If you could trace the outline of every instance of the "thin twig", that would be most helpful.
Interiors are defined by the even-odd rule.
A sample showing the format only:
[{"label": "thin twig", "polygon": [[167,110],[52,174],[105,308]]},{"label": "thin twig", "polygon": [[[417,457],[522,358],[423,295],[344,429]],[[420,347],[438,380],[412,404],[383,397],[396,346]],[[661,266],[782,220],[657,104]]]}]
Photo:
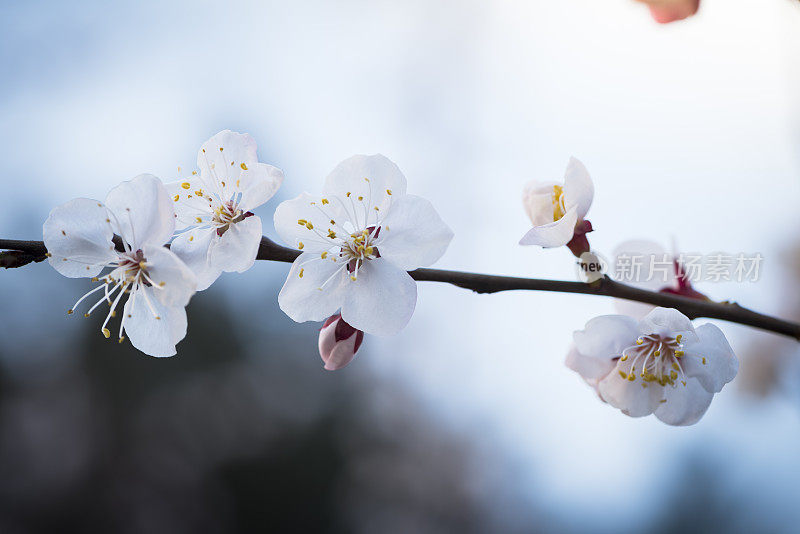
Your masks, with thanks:
[{"label": "thin twig", "polygon": [[[479,293],[493,293],[512,290],[527,290],[585,294],[617,298],[677,309],[691,319],[703,317],[723,320],[754,327],[795,338],[800,342],[800,324],[758,313],[733,303],[722,303],[701,300],[670,294],[643,290],[617,282],[607,277],[592,283],[500,276],[456,271],[421,268],[408,273],[416,280],[447,283]],[[17,267],[33,261],[42,261],[46,256],[47,251],[42,241],[0,240],[0,250],[17,251],[24,262],[14,265],[14,256],[6,257],[6,267]],[[279,245],[263,236],[256,259],[291,263],[300,255],[299,251]],[[117,242],[117,247],[121,249],[121,243]]]}]

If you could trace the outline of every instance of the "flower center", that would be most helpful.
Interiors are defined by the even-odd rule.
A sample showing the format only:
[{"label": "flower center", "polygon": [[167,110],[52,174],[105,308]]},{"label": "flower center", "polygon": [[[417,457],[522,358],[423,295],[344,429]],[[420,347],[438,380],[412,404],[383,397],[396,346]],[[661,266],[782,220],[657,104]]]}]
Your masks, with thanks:
[{"label": "flower center", "polygon": [[557,221],[563,217],[566,213],[564,193],[563,190],[563,186],[558,185],[554,185],[553,188],[554,191],[552,200],[553,204],[553,221]]},{"label": "flower center", "polygon": [[365,261],[381,257],[375,242],[379,235],[381,228],[372,226],[360,232],[356,232],[345,238],[339,255],[347,262],[347,269],[351,274],[351,280],[356,281],[359,268]]},{"label": "flower center", "polygon": [[679,379],[682,385],[686,386],[685,376],[680,361],[684,354],[681,334],[675,337],[663,336],[656,334],[649,334],[636,340],[635,344],[623,350],[619,362],[630,362],[630,368],[627,373],[619,367],[618,371],[623,378],[633,382],[639,377],[643,380],[643,387],[649,382],[656,382],[662,386],[670,385],[674,387]]},{"label": "flower center", "polygon": [[[84,294],[68,311],[69,315],[73,314],[78,305],[88,297],[101,291],[103,292],[101,298],[83,315],[88,318],[103,302],[108,303],[109,311],[101,327],[101,331],[105,337],[109,338],[111,334],[107,326],[110,319],[116,316],[116,309],[124,294],[130,294],[134,302],[140,292],[145,303],[153,317],[157,320],[161,319],[146,292],[139,290],[145,287],[151,287],[157,290],[164,290],[165,282],[155,283],[150,275],[148,262],[141,249],[132,251],[125,242],[126,251],[119,253],[116,261],[107,265],[114,268],[111,272],[99,278],[95,277],[91,281],[103,283]],[[126,314],[120,322],[119,337],[120,344],[124,339],[123,333],[126,321],[132,315]]]},{"label": "flower center", "polygon": [[250,216],[255,215],[251,212],[245,212],[239,208],[237,203],[233,200],[229,200],[221,203],[214,209],[212,222],[217,228],[217,234],[221,236],[234,224],[239,222]]}]

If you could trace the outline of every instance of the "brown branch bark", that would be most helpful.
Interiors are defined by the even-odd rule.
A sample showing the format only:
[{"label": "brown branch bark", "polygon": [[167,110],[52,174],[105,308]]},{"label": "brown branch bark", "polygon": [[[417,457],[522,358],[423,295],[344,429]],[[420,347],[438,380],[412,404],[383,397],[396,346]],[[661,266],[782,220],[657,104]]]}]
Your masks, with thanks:
[{"label": "brown branch bark", "polygon": [[[456,271],[422,268],[408,273],[417,281],[443,282],[480,293],[493,293],[512,290],[527,290],[585,294],[625,299],[679,310],[691,319],[703,317],[723,320],[749,326],[792,337],[800,341],[800,324],[758,313],[733,303],[722,303],[692,299],[681,296],[644,290],[616,282],[608,277],[593,283],[502,276]],[[47,251],[42,241],[0,240],[0,250],[11,251],[0,253],[0,267],[19,267],[28,263],[43,261],[46,257]],[[256,259],[291,263],[301,252],[277,244],[263,236]],[[116,239],[117,247],[121,250],[121,243]]]}]

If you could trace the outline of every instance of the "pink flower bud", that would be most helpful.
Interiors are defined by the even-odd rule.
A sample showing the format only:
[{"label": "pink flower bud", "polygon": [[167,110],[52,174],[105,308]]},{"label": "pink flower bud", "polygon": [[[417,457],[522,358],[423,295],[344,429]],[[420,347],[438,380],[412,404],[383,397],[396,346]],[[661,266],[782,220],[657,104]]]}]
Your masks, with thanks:
[{"label": "pink flower bud", "polygon": [[340,369],[351,363],[363,340],[364,332],[353,327],[343,320],[339,313],[328,318],[320,330],[319,341],[319,350],[321,358],[325,364],[324,368],[331,371]]},{"label": "pink flower bud", "polygon": [[687,18],[695,14],[698,10],[700,0],[637,0],[639,1],[648,4],[652,16],[656,22],[663,24],[673,22]]}]

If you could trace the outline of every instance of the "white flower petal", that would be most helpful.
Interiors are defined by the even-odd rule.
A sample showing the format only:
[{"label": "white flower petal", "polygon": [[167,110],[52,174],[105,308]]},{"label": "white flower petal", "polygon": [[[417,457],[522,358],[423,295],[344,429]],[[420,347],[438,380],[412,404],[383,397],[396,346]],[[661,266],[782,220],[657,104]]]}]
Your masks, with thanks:
[{"label": "white flower petal", "polygon": [[[317,253],[302,253],[293,263],[286,280],[278,296],[278,302],[281,310],[296,322],[315,321],[322,321],[335,313],[343,304],[345,297],[345,291],[349,277],[341,262],[337,263],[330,260],[322,260]],[[342,270],[331,279],[335,271]],[[302,269],[303,277],[299,276]]]},{"label": "white flower petal", "polygon": [[[124,307],[124,329],[133,346],[139,350],[151,356],[164,357],[176,354],[175,345],[186,336],[187,322],[185,307],[166,307],[153,295],[154,289],[143,287],[130,295]],[[146,297],[152,307],[147,305]]]},{"label": "white flower petal", "polygon": [[723,332],[713,324],[704,324],[696,329],[698,340],[688,340],[684,346],[685,355],[680,362],[686,375],[694,378],[707,390],[713,393],[720,392],[724,385],[734,379],[738,371],[738,361]]},{"label": "white flower petal", "polygon": [[654,334],[658,334],[663,336],[674,337],[679,334],[683,336],[685,342],[698,339],[690,319],[674,308],[669,308],[657,307],[645,316],[639,323],[639,330],[642,335]]},{"label": "white flower petal", "polygon": [[117,256],[112,241],[113,231],[108,221],[109,216],[105,207],[94,199],[78,198],[54,208],[43,225],[43,237],[45,246],[51,255],[47,261],[61,274],[70,278],[91,277],[98,275],[106,264],[115,260]]},{"label": "white flower petal", "polygon": [[211,193],[203,182],[196,176],[192,176],[191,178],[165,184],[168,195],[172,200],[177,222],[177,228],[182,229],[187,227],[210,222],[214,215],[213,203],[206,198]]},{"label": "white flower petal", "polygon": [[620,375],[619,370],[627,374],[630,370],[632,361],[624,362],[618,362],[617,367],[605,378],[598,383],[598,391],[602,399],[614,407],[619,409],[624,413],[632,417],[640,417],[652,414],[659,405],[663,395],[663,386],[648,382],[644,388],[642,379],[638,376],[634,381],[630,381],[626,378]]},{"label": "white flower petal", "polygon": [[281,184],[284,174],[278,169],[258,162],[256,141],[249,135],[225,130],[218,133],[203,144],[198,154],[198,163],[201,178],[210,192],[216,193],[224,201],[231,199],[236,193],[243,192],[243,209],[247,211],[262,204],[271,197]]},{"label": "white flower petal", "polygon": [[453,237],[453,232],[442,220],[429,201],[414,195],[405,195],[394,201],[389,212],[381,224],[378,246],[381,257],[391,262],[396,266],[406,271],[433,264],[443,255]]},{"label": "white flower petal", "polygon": [[579,373],[586,379],[598,379],[603,377],[611,371],[615,365],[613,359],[621,356],[623,350],[634,343],[638,336],[637,322],[630,317],[614,315],[607,315],[591,319],[582,331],[576,331],[573,335],[575,354],[570,353],[567,362],[567,366]]},{"label": "white flower petal", "polygon": [[153,285],[153,292],[156,298],[164,305],[168,307],[185,307],[196,290],[198,280],[186,264],[181,261],[177,255],[165,247],[156,245],[144,245],[143,252],[147,267],[145,272]]},{"label": "white flower petal", "polygon": [[536,226],[527,232],[519,242],[520,245],[538,245],[546,248],[564,246],[572,239],[577,219],[576,207],[572,207],[557,221],[541,226]]},{"label": "white flower petal", "polygon": [[610,373],[615,367],[615,361],[610,358],[599,358],[585,355],[578,351],[579,350],[572,344],[565,360],[565,365],[570,369],[580,374],[588,383],[593,384],[599,379],[604,377]]},{"label": "white flower petal", "polygon": [[262,224],[259,216],[250,216],[237,223],[231,224],[227,231],[218,239],[212,240],[209,251],[209,263],[212,268],[228,272],[243,272],[253,267],[262,237]]},{"label": "white flower petal", "polygon": [[262,163],[254,162],[247,165],[247,169],[241,172],[238,183],[234,183],[242,193],[242,199],[239,207],[244,211],[251,211],[266,202],[273,197],[282,184],[284,177],[283,172],[274,166]]},{"label": "white flower petal", "polygon": [[554,186],[559,185],[554,182],[539,182],[533,181],[528,183],[523,191],[523,206],[533,226],[542,226],[553,222],[554,214]]},{"label": "white flower petal", "polygon": [[[338,234],[344,233],[340,226],[349,218],[344,215],[344,209],[336,198],[325,199],[329,202],[323,205],[321,197],[313,197],[306,192],[293,199],[282,202],[277,208],[274,215],[274,223],[277,233],[286,244],[296,248],[302,243],[304,252],[321,252],[329,250],[335,244],[325,237],[330,230]],[[312,224],[312,230],[297,221],[301,220]]]},{"label": "white flower petal", "polygon": [[396,267],[381,257],[366,262],[359,271],[357,280],[349,282],[341,313],[344,320],[355,328],[370,334],[381,335],[392,335],[402,330],[411,318],[416,304],[417,292],[416,282],[403,270]]},{"label": "white flower petal", "polygon": [[[406,179],[398,167],[391,161],[383,155],[378,154],[370,156],[357,155],[343,161],[327,176],[323,189],[323,196],[338,196],[345,197],[347,193],[351,193],[351,199],[358,205],[359,211],[363,206],[371,222],[376,218],[374,207],[378,207],[381,212],[386,212],[392,200],[406,194]],[[358,201],[358,197],[362,197],[363,201]]]},{"label": "white flower petal", "polygon": [[174,201],[170,198],[164,186],[157,177],[147,174],[142,174],[129,181],[125,181],[110,191],[106,199],[106,205],[116,217],[116,222],[112,217],[112,222],[118,224],[123,238],[131,245],[134,250],[139,249],[146,244],[162,245],[170,239],[175,227],[175,215],[173,205]]},{"label": "white flower petal", "polygon": [[176,236],[171,245],[171,250],[190,268],[197,278],[197,291],[206,290],[220,275],[223,271],[212,266],[209,260],[209,248],[213,240],[218,239],[215,227],[199,227],[187,231]]},{"label": "white flower petal", "polygon": [[577,209],[577,216],[579,220],[585,218],[593,200],[594,192],[594,186],[587,170],[583,164],[573,156],[569,162],[565,173],[564,188],[565,203],[567,208],[575,206]]},{"label": "white flower petal", "polygon": [[661,403],[654,413],[657,418],[667,424],[675,426],[686,426],[694,424],[700,420],[707,410],[713,398],[713,394],[705,390],[696,379],[688,379],[685,387],[680,383],[675,387],[663,387],[664,393],[663,399],[667,402]]}]

